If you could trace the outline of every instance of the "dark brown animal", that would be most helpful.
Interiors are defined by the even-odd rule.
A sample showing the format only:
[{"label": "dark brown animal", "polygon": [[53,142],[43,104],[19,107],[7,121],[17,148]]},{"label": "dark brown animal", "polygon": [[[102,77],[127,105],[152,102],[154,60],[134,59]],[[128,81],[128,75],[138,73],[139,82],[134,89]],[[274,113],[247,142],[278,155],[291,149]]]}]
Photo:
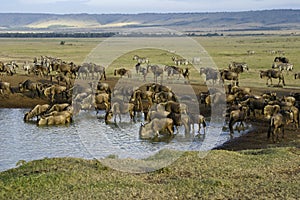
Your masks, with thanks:
[{"label": "dark brown animal", "polygon": [[260,78],[267,77],[267,80],[266,85],[268,85],[268,84],[269,79],[272,86],[272,78],[279,79],[278,86],[282,81],[283,86],[285,86],[284,76],[282,72],[281,71],[273,70],[275,69],[270,69],[268,70],[264,70],[266,71],[261,70],[260,73]]}]

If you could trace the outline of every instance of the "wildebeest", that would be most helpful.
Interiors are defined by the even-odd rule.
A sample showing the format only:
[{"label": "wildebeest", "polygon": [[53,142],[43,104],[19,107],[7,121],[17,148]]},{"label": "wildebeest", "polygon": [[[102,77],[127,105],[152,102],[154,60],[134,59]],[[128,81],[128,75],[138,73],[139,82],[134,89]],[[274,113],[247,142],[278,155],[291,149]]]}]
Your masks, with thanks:
[{"label": "wildebeest", "polygon": [[215,84],[219,78],[219,71],[216,69],[209,67],[201,67],[200,70],[200,75],[203,75],[204,73],[205,77],[205,82],[207,85],[207,81],[212,80],[212,83]]},{"label": "wildebeest", "polygon": [[239,78],[238,73],[229,71],[230,70],[223,69],[225,70],[221,70],[220,75],[221,78],[224,84],[225,79],[226,80],[232,81],[231,82],[231,84],[234,85],[238,86]]},{"label": "wildebeest", "polygon": [[300,121],[299,116],[299,109],[295,106],[283,106],[281,110],[283,111],[287,111],[291,113],[292,117],[292,122],[290,123],[293,123],[297,129],[299,126],[299,121],[300,123],[299,119]]},{"label": "wildebeest", "polygon": [[118,68],[114,70],[114,76],[119,75],[121,76],[121,78],[125,75],[127,75],[128,78],[131,78],[131,71],[125,68]]},{"label": "wildebeest", "polygon": [[76,67],[74,66],[76,65],[72,62],[68,63],[64,62],[59,62],[61,63],[51,63],[50,67],[51,69],[51,71],[56,71],[58,73],[62,73],[66,76],[67,74],[71,74],[70,75],[74,72],[72,72],[72,68]]},{"label": "wildebeest", "polygon": [[174,75],[178,75],[178,79],[176,80],[179,80],[181,75],[182,77],[183,75],[183,69],[179,68],[180,67],[167,65],[164,67],[164,71],[166,71],[169,79],[171,77]]},{"label": "wildebeest", "polygon": [[201,124],[204,130],[204,135],[206,132],[206,125],[207,127],[206,121],[204,116],[200,114],[191,114],[190,117],[190,122],[192,126],[193,132],[195,131],[194,124],[198,124],[198,133],[200,133],[201,128]]},{"label": "wildebeest", "polygon": [[157,65],[148,65],[147,68],[147,72],[151,71],[153,73],[154,77],[154,82],[157,83],[157,79],[160,75],[161,79],[161,84],[163,80],[163,69]]},{"label": "wildebeest", "polygon": [[22,92],[27,91],[25,90],[31,91],[32,95],[32,98],[36,96],[41,97],[42,87],[43,87],[42,83],[36,82],[34,82],[29,79],[28,79],[20,83],[19,84],[19,91]]},{"label": "wildebeest", "polygon": [[0,63],[0,72],[1,74],[6,73],[8,75],[12,76],[14,73],[12,69],[6,64],[4,64],[1,60]]},{"label": "wildebeest", "polygon": [[98,114],[99,109],[100,110],[104,110],[102,108],[104,104],[104,108],[107,112],[111,108],[110,99],[110,95],[106,93],[100,93],[95,95],[95,109]]},{"label": "wildebeest", "polygon": [[228,68],[229,70],[238,74],[239,74],[245,71],[246,70],[248,71],[249,70],[248,65],[244,62],[233,62],[229,64]]},{"label": "wildebeest", "polygon": [[7,94],[8,95],[12,93],[11,84],[8,82],[0,81],[0,93],[3,94]]},{"label": "wildebeest", "polygon": [[71,88],[72,84],[72,82],[70,78],[69,77],[64,75],[65,74],[59,74],[55,76],[55,78],[60,86],[60,82],[65,82],[65,84],[67,88]]},{"label": "wildebeest", "polygon": [[285,57],[275,57],[274,60],[274,62],[280,62],[285,63],[289,63],[289,60]]},{"label": "wildebeest", "polygon": [[300,79],[300,72],[296,73],[294,75],[295,80],[296,79]]},{"label": "wildebeest", "polygon": [[48,125],[62,125],[71,123],[72,119],[71,115],[63,113],[58,113],[54,115],[43,116],[37,121],[37,125],[39,126]]},{"label": "wildebeest", "polygon": [[115,124],[117,122],[116,119],[117,115],[119,118],[120,123],[121,121],[121,115],[124,114],[129,113],[130,119],[133,120],[134,118],[134,104],[132,103],[118,102],[114,102],[111,107],[111,108],[107,113],[106,111],[105,118],[105,123],[108,124],[114,115],[115,116],[114,119]]},{"label": "wildebeest", "polygon": [[269,139],[272,134],[272,139],[274,143],[279,140],[279,134],[281,131],[282,137],[283,139],[284,137],[284,128],[285,126],[293,121],[293,115],[291,112],[282,110],[284,111],[282,111],[272,116],[270,120],[268,131],[268,137]]},{"label": "wildebeest", "polygon": [[142,63],[138,63],[135,65],[136,73],[138,74],[140,72],[141,64]]},{"label": "wildebeest", "polygon": [[50,107],[49,108],[47,111],[47,113],[50,113],[54,111],[60,112],[68,109],[69,106],[70,108],[70,104],[68,103],[64,103],[60,104],[55,104]]},{"label": "wildebeest", "polygon": [[95,92],[96,94],[101,93],[106,93],[110,95],[111,95],[112,91],[108,83],[98,82],[96,86],[96,92]]},{"label": "wildebeest", "polygon": [[67,87],[54,84],[54,85],[51,86],[44,89],[43,92],[46,98],[47,98],[52,102],[54,102],[55,98],[57,95],[61,95],[63,97],[61,98],[66,98],[67,100],[68,96],[67,91]]},{"label": "wildebeest", "polygon": [[103,77],[105,81],[106,80],[106,76],[105,67],[100,65],[95,65],[94,70],[92,73],[93,73],[92,76],[93,79],[94,77],[94,73],[96,73],[96,79],[98,80],[102,80]]},{"label": "wildebeest", "polygon": [[230,134],[233,134],[233,126],[236,122],[240,122],[240,126],[243,126],[244,129],[244,123],[242,123],[246,120],[247,114],[247,110],[248,108],[244,106],[243,106],[238,110],[234,110],[230,112],[230,116],[229,123]]},{"label": "wildebeest", "polygon": [[249,98],[241,102],[241,105],[245,106],[249,106],[247,107],[249,108],[247,114],[249,117],[252,111],[254,117],[256,116],[255,114],[255,110],[259,110],[262,112],[260,112],[263,116],[264,110],[264,108],[267,104],[266,100],[263,98],[259,96],[259,97],[254,96],[250,96]]},{"label": "wildebeest", "polygon": [[284,76],[282,72],[281,71],[273,70],[275,69],[270,69],[268,70],[264,70],[266,71],[262,70],[260,72],[260,78],[267,77],[267,80],[266,85],[268,85],[268,81],[270,80],[272,86],[272,78],[279,79],[278,86],[282,80],[283,87],[284,86],[285,86]]},{"label": "wildebeest", "polygon": [[266,105],[264,108],[264,115],[268,120],[272,118],[271,117],[275,114],[277,114],[280,110],[280,106],[278,105]]},{"label": "wildebeest", "polygon": [[156,110],[150,110],[148,113],[147,120],[150,121],[156,118],[160,119],[163,118],[167,118],[167,117],[170,113],[170,112],[163,110],[159,110],[160,109]]},{"label": "wildebeest", "polygon": [[144,124],[143,123],[140,127],[139,134],[142,139],[152,139],[161,135],[168,134],[166,135],[172,136],[174,132],[173,121],[173,120],[169,118],[165,118],[159,119],[155,118],[157,119],[153,119],[151,122]]},{"label": "wildebeest", "polygon": [[40,105],[39,104],[37,105],[28,112],[25,113],[24,117],[24,121],[26,122],[33,118],[33,117],[37,117],[37,118],[45,113],[47,113],[45,112],[49,109],[50,105],[48,104],[46,104]]}]

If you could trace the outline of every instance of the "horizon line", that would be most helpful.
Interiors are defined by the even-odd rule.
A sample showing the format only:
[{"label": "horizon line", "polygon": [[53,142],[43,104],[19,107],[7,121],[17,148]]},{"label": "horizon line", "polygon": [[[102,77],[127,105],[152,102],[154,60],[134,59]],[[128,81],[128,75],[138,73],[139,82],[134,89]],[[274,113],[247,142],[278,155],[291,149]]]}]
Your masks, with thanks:
[{"label": "horizon line", "polygon": [[297,9],[291,8],[283,8],[281,9],[265,9],[249,10],[229,11],[188,11],[164,12],[148,12],[128,13],[117,12],[109,13],[91,13],[85,12],[63,13],[59,13],[39,12],[0,12],[0,14],[33,14],[58,15],[84,15],[82,14],[89,15],[118,15],[116,14],[123,15],[131,15],[150,14],[204,14],[223,13],[230,13],[249,12],[253,12],[272,11],[280,11],[285,10],[296,11],[300,11],[300,8],[295,8]]}]

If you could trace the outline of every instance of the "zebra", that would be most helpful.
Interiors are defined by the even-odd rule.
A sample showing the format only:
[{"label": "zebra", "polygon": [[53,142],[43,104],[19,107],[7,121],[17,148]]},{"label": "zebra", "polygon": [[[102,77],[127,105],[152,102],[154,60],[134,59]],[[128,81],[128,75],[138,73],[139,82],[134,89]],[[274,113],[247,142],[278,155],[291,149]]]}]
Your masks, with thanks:
[{"label": "zebra", "polygon": [[173,60],[175,64],[178,65],[188,65],[189,64],[188,60],[184,59],[180,59],[174,56],[172,56],[171,60],[172,58],[172,62]]},{"label": "zebra", "polygon": [[137,55],[134,55],[133,60],[135,60],[139,63],[141,64],[145,63],[148,64],[149,63],[149,59],[145,57],[141,57]]}]

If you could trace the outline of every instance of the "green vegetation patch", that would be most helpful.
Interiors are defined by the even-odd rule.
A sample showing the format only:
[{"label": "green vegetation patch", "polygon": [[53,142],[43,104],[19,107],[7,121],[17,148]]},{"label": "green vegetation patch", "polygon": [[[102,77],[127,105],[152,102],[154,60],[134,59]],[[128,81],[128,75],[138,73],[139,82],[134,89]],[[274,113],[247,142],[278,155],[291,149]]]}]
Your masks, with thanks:
[{"label": "green vegetation patch", "polygon": [[163,199],[167,198],[174,199],[249,199],[263,199],[261,198],[273,199],[277,198],[282,199],[298,199],[300,196],[298,192],[300,189],[300,150],[296,148],[274,148],[263,150],[249,150],[238,152],[234,152],[219,150],[210,151],[204,158],[199,157],[199,152],[186,152],[177,160],[169,166],[150,173],[137,174],[133,174],[116,171],[105,166],[97,160],[87,160],[72,158],[58,158],[46,159],[28,162],[17,168],[0,173],[0,199],[89,199],[93,198],[100,199]]}]

